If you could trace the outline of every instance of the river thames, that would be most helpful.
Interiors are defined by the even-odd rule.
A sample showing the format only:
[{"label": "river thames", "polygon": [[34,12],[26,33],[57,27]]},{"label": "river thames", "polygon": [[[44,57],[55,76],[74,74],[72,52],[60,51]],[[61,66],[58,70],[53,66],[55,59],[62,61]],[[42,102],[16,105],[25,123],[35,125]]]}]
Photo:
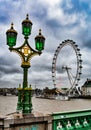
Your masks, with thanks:
[{"label": "river thames", "polygon": [[[37,98],[33,97],[32,100],[33,107],[33,111],[39,112],[45,114],[43,115],[50,114],[53,112],[57,112],[70,111],[78,110],[91,109],[91,99],[72,99],[68,101],[56,100],[45,99]],[[11,113],[16,112],[17,100],[18,97],[16,96],[0,96],[0,115],[6,115]]]}]

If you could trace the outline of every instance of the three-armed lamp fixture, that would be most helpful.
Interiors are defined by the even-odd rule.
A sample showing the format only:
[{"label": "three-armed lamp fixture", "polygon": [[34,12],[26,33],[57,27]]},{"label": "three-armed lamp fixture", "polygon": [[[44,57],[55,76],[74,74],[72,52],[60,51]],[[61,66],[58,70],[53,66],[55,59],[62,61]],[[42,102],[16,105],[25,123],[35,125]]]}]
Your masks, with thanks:
[{"label": "three-armed lamp fixture", "polygon": [[18,90],[18,97],[17,110],[21,110],[23,114],[24,113],[31,113],[32,109],[31,94],[31,89],[32,91],[31,85],[29,88],[28,83],[28,68],[31,66],[30,61],[32,57],[36,55],[40,55],[41,54],[43,49],[44,49],[45,39],[46,38],[42,35],[41,30],[42,29],[39,29],[39,33],[35,38],[35,46],[36,50],[32,49],[33,48],[29,45],[28,41],[28,37],[31,33],[32,26],[32,22],[29,20],[28,15],[27,15],[25,20],[22,23],[22,33],[24,36],[25,41],[24,42],[20,47],[14,48],[14,47],[16,44],[17,35],[17,31],[13,29],[13,24],[12,22],[11,27],[8,31],[7,29],[6,35],[7,39],[7,45],[9,46],[9,50],[18,53],[21,59],[22,63],[21,62],[21,66],[23,69],[23,87],[20,86],[22,85],[19,85]]}]

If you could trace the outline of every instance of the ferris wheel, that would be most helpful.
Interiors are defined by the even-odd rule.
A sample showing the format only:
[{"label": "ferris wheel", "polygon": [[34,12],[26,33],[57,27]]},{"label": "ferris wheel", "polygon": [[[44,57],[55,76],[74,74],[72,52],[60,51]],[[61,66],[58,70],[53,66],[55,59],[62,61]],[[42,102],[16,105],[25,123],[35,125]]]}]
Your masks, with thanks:
[{"label": "ferris wheel", "polygon": [[70,92],[79,85],[78,84],[78,83],[80,79],[80,77],[82,73],[81,70],[82,72],[82,62],[81,58],[80,49],[79,49],[77,44],[72,40],[66,40],[64,41],[60,44],[59,45],[55,51],[52,63],[52,78],[54,87],[68,88],[69,92]]}]

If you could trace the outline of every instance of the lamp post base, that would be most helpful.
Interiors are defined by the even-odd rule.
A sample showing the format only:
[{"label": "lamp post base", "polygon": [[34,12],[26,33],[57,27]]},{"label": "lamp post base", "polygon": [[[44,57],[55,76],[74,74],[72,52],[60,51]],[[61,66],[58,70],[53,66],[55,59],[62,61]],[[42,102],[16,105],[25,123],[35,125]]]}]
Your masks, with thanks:
[{"label": "lamp post base", "polygon": [[25,87],[27,88],[20,88],[19,86],[18,91],[18,100],[17,107],[17,111],[22,111],[22,113],[31,113],[32,111],[32,105],[31,96],[32,88],[30,87],[31,88]]}]

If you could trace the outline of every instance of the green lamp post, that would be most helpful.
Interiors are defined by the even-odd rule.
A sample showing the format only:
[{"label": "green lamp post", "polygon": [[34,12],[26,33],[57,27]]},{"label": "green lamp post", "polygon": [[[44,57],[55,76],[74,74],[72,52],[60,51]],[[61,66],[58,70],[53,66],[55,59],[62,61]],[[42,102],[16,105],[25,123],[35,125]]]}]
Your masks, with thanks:
[{"label": "green lamp post", "polygon": [[32,89],[30,84],[30,86],[28,86],[28,70],[31,65],[30,61],[32,57],[36,55],[40,55],[41,54],[43,49],[44,49],[45,39],[45,37],[41,34],[41,30],[39,30],[39,34],[35,37],[35,46],[36,50],[32,49],[33,48],[29,45],[28,41],[28,37],[31,33],[32,26],[32,22],[29,20],[28,15],[27,15],[25,20],[22,23],[22,33],[24,36],[25,41],[24,42],[20,47],[14,48],[15,47],[12,47],[16,45],[17,33],[14,29],[13,27],[13,23],[12,22],[11,27],[8,31],[7,29],[6,35],[7,39],[7,45],[9,46],[9,50],[12,51],[16,52],[20,57],[22,62],[21,61],[21,66],[23,69],[23,87],[21,87],[21,85],[19,85],[18,90],[18,97],[17,110],[21,110],[23,114],[24,113],[31,113],[32,109],[31,92]]}]

